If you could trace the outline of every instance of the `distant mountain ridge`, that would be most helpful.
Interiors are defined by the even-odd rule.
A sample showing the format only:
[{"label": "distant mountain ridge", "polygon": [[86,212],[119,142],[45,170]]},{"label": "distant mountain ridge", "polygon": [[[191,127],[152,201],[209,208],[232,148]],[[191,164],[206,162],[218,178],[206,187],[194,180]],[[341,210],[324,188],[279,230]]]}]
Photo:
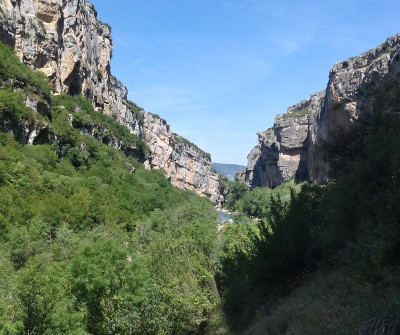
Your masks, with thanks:
[{"label": "distant mountain ridge", "polygon": [[236,173],[242,171],[246,169],[246,166],[242,165],[234,164],[214,163],[212,165],[214,170],[220,174],[221,174],[228,178],[228,180],[229,180],[233,181]]}]

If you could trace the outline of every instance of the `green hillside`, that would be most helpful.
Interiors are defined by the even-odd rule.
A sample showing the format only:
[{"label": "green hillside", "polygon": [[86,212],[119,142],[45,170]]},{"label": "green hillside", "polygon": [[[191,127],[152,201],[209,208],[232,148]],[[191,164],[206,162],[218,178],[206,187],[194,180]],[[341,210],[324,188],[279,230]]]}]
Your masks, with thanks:
[{"label": "green hillside", "polygon": [[[148,149],[142,141],[108,116],[95,112],[89,102],[81,96],[51,96],[48,81],[42,74],[33,72],[19,61],[10,48],[0,43],[0,145],[0,334],[194,334],[213,333],[218,324],[218,297],[214,280],[215,266],[211,257],[215,252],[217,214],[209,200],[172,187],[161,171],[146,171],[139,162],[146,156]],[[24,131],[30,127],[37,127],[42,135],[35,145],[22,145],[14,139],[23,138]],[[48,110],[42,115],[25,106],[27,96],[48,106]],[[118,140],[128,152],[118,151],[106,145]],[[96,137],[81,134],[96,128]]]},{"label": "green hillside", "polygon": [[[172,187],[161,171],[146,171],[142,163],[150,152],[145,144],[112,118],[98,111],[83,96],[51,95],[49,83],[43,74],[36,73],[21,63],[10,48],[0,43],[0,334],[14,335],[33,334],[105,334],[207,335],[216,334],[299,334],[377,334],[400,334],[400,161],[400,87],[395,79],[383,87],[372,85],[359,94],[368,94],[374,111],[355,125],[351,133],[338,137],[338,141],[326,148],[332,168],[332,182],[325,186],[295,185],[294,180],[273,190],[261,189],[248,190],[246,184],[229,182],[230,192],[225,205],[237,216],[253,216],[256,220],[245,220],[240,224],[217,225],[218,214],[209,200]],[[37,101],[38,112],[27,106],[27,101]]]}]

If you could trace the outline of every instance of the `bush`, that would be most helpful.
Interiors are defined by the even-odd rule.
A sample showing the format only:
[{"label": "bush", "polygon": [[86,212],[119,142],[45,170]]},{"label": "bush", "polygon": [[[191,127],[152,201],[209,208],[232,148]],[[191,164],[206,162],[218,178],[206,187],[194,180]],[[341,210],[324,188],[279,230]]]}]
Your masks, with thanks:
[{"label": "bush", "polygon": [[[59,134],[61,133],[68,138],[71,138],[71,128],[69,124],[69,118],[68,114],[72,114],[73,118],[72,125],[78,129],[85,129],[89,130],[96,125],[101,126],[104,130],[104,138],[98,138],[107,143],[113,136],[122,141],[127,148],[132,147],[136,148],[137,155],[139,159],[144,159],[150,150],[141,138],[139,138],[135,135],[131,134],[127,128],[106,115],[96,112],[90,102],[82,96],[68,96],[64,94],[60,94],[59,96],[55,96],[52,102],[54,114],[54,123],[58,126],[54,127],[54,131]],[[76,142],[70,144],[75,145]]]},{"label": "bush", "polygon": [[0,117],[1,127],[3,130],[9,128],[13,125],[13,126],[17,126],[18,123],[22,121],[32,121],[34,118],[34,112],[30,109],[26,107],[22,94],[19,92],[15,92],[9,89],[7,90],[0,90]]},{"label": "bush", "polygon": [[289,113],[284,114],[282,115],[283,119],[293,118],[300,117],[304,116],[308,114],[308,109],[306,108],[301,110]]},{"label": "bush", "polygon": [[[9,318],[6,312],[0,318],[1,329],[19,329],[25,332],[37,329],[42,333],[103,334],[114,332],[137,334],[156,333],[203,334],[218,306],[218,299],[215,289],[213,263],[211,259],[216,247],[216,213],[210,201],[172,187],[160,171],[149,172],[133,160],[126,158],[123,154],[92,139],[84,152],[73,146],[69,146],[63,161],[59,162],[50,145],[25,147],[17,144],[10,135],[0,134],[0,155],[1,159],[0,170],[0,218],[1,234],[0,253],[3,257],[0,266],[0,287],[8,287],[9,296],[0,302],[0,311],[14,310],[14,319]],[[12,269],[2,273],[1,264]],[[136,167],[135,173],[129,172],[129,165]]]},{"label": "bush", "polygon": [[25,65],[20,62],[11,47],[7,46],[0,42],[0,79],[6,86],[18,88],[23,88],[28,95],[33,94],[37,95],[44,99],[48,100],[50,96],[50,86],[47,78],[42,72],[35,72]]},{"label": "bush", "polygon": [[144,119],[144,113],[143,109],[139,107],[133,102],[129,100],[127,100],[127,106],[139,121],[139,123],[143,125]]},{"label": "bush", "polygon": [[[364,88],[363,97],[368,95],[374,111],[358,122],[349,133],[338,133],[333,145],[326,147],[332,168],[331,183],[323,187],[304,185],[299,193],[291,192],[290,201],[285,201],[279,197],[273,197],[266,203],[259,199],[254,191],[245,193],[235,204],[240,202],[243,210],[254,213],[266,213],[257,231],[249,229],[244,238],[246,243],[239,242],[229,247],[223,245],[219,283],[228,316],[234,328],[242,328],[262,303],[268,311],[283,296],[287,296],[286,311],[291,314],[284,315],[270,311],[269,324],[263,328],[263,333],[268,329],[276,331],[309,334],[366,333],[386,325],[397,331],[400,297],[395,293],[400,283],[398,278],[400,234],[399,228],[400,212],[398,204],[400,200],[400,168],[399,105],[400,93],[399,86],[391,83],[377,90],[374,86]],[[299,288],[306,295],[301,298],[293,298],[294,293],[304,280],[304,274],[314,270],[323,271],[344,272],[344,277],[329,287],[314,300],[309,301],[315,289]],[[311,286],[318,286],[318,277],[311,280]],[[276,321],[279,327],[271,326]],[[283,323],[277,322],[278,317]]]},{"label": "bush", "polygon": [[96,72],[96,76],[98,81],[101,82],[103,79],[103,75],[101,70],[99,68]]}]

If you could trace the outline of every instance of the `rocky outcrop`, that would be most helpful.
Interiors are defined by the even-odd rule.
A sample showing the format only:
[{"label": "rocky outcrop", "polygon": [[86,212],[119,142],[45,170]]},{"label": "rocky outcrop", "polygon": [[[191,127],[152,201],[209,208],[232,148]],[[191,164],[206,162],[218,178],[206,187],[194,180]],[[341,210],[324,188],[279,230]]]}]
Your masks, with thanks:
[{"label": "rocky outcrop", "polygon": [[147,167],[152,168],[163,169],[172,185],[182,189],[187,189],[207,196],[215,203],[219,204],[223,201],[223,197],[220,192],[219,177],[217,173],[213,170],[210,156],[196,146],[180,136],[171,132],[169,126],[166,121],[155,115],[145,112],[143,121],[144,137],[152,152],[151,158],[147,163]]},{"label": "rocky outcrop", "polygon": [[110,65],[113,47],[110,27],[98,20],[94,6],[85,0],[3,0],[0,4],[0,37],[1,41],[12,46],[21,60],[32,68],[46,74],[50,80],[54,94],[65,93],[73,95],[81,94],[87,97],[96,109],[112,116],[119,122],[127,127],[134,134],[144,139],[152,152],[146,165],[150,168],[163,169],[174,186],[195,191],[200,194],[206,195],[216,202],[220,201],[219,186],[215,181],[217,175],[212,168],[210,160],[202,159],[202,152],[194,146],[182,146],[174,148],[172,135],[166,122],[140,109],[134,108],[127,102],[127,90],[111,73]]},{"label": "rocky outcrop", "polygon": [[[209,155],[178,135],[177,134],[173,134],[171,143],[174,149],[171,156],[169,172],[171,183],[180,188],[187,189],[195,191],[199,191],[209,197],[214,203],[219,203],[223,200],[220,191],[219,175],[214,170],[210,171],[211,160]],[[214,193],[217,188],[218,190],[218,194]]]},{"label": "rocky outcrop", "polygon": [[110,65],[112,53],[112,43],[110,27],[98,21],[93,5],[85,1],[75,0],[70,1],[60,0],[55,1],[39,0],[6,0],[1,3],[0,20],[1,40],[6,43],[12,45],[17,55],[23,62],[31,67],[44,73],[50,78],[54,93],[65,92],[74,95],[83,94],[91,100],[96,107],[104,109],[108,112],[121,109],[122,101],[126,95],[126,89],[115,83],[110,73]]},{"label": "rocky outcrop", "polygon": [[295,174],[297,179],[308,180],[308,150],[312,128],[320,112],[325,95],[325,91],[313,95],[307,100],[301,102],[289,108],[286,114],[278,115],[275,119],[274,126],[271,128],[258,134],[258,144],[251,152],[248,156],[248,163],[245,174],[237,178],[247,183],[253,188],[264,186],[274,188],[287,181]]},{"label": "rocky outcrop", "polygon": [[381,94],[388,94],[390,88],[400,84],[400,58],[399,54],[400,48],[400,35],[396,35],[381,45],[357,57],[335,64],[330,71],[325,100],[318,117],[311,128],[311,137],[309,150],[308,167],[310,179],[313,183],[319,184],[328,183],[330,176],[329,158],[324,148],[333,144],[346,133],[349,133],[356,123],[369,115],[376,107],[376,101]]},{"label": "rocky outcrop", "polygon": [[330,72],[329,80],[326,90],[313,95],[307,100],[301,102],[289,108],[285,114],[279,115],[275,118],[274,126],[258,135],[258,144],[248,156],[248,163],[245,174],[240,175],[238,179],[245,182],[252,188],[264,186],[275,187],[287,181],[294,175],[297,179],[310,181],[316,184],[323,184],[329,182],[330,174],[330,157],[327,157],[326,147],[334,144],[340,136],[351,131],[353,125],[363,118],[368,116],[374,108],[377,94],[387,85],[399,85],[400,61],[399,63],[400,34],[387,40],[384,44],[357,57],[335,64]]}]

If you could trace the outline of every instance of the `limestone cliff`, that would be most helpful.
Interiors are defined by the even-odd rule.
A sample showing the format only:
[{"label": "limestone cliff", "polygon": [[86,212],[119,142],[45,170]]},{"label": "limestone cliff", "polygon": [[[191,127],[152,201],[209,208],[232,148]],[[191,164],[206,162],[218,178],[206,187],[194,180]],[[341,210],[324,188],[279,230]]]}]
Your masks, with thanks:
[{"label": "limestone cliff", "polygon": [[285,114],[279,115],[275,118],[274,126],[258,135],[258,144],[248,156],[248,163],[245,174],[240,175],[238,179],[245,182],[253,188],[262,186],[275,187],[289,180],[293,175],[302,180],[308,180],[316,184],[323,184],[329,182],[329,158],[325,148],[329,145],[334,144],[337,138],[350,131],[353,125],[363,117],[367,117],[374,107],[376,96],[387,85],[398,85],[400,80],[399,76],[400,70],[399,54],[400,44],[400,35],[397,35],[375,49],[369,51],[357,57],[335,64],[330,72],[329,80],[326,90],[313,95],[307,100],[301,102],[289,108]]},{"label": "limestone cliff", "polygon": [[286,114],[278,115],[275,119],[274,126],[258,134],[258,144],[251,152],[248,156],[248,163],[245,174],[240,178],[252,187],[258,187],[265,186],[273,188],[289,180],[293,174],[297,174],[297,178],[308,179],[307,158],[307,149],[309,145],[310,137],[312,130],[312,126],[315,122],[320,112],[322,103],[324,99],[325,91],[313,95],[307,100],[301,102],[289,108]]},{"label": "limestone cliff", "polygon": [[152,156],[147,163],[150,168],[157,168],[164,169],[171,184],[179,188],[191,190],[208,197],[215,203],[220,203],[224,200],[220,193],[219,175],[213,170],[210,156],[193,144],[178,135],[171,132],[168,124],[158,116],[145,112],[143,124],[144,132],[144,139],[148,144],[152,151]]},{"label": "limestone cliff", "polygon": [[194,146],[174,146],[174,139],[166,122],[134,106],[127,101],[127,90],[111,73],[110,65],[113,47],[110,27],[97,19],[97,13],[93,5],[85,0],[2,0],[0,4],[0,37],[1,41],[12,46],[21,60],[32,68],[43,72],[50,78],[54,95],[63,92],[73,95],[82,94],[90,100],[96,109],[112,116],[132,132],[146,141],[152,153],[146,163],[149,168],[164,169],[172,184],[178,187],[191,190],[209,197],[215,202],[220,201],[218,175],[212,168],[211,161],[203,158],[203,152]]}]

